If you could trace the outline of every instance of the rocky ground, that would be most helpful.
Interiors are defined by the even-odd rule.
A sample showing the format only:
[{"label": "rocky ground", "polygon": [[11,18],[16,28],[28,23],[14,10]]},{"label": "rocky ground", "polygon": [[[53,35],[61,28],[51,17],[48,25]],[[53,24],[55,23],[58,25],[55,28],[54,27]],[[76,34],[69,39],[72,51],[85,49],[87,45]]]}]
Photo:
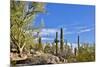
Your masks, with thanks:
[{"label": "rocky ground", "polygon": [[37,51],[31,54],[26,54],[28,55],[23,54],[22,57],[18,57],[20,56],[16,53],[11,53],[11,56],[10,57],[12,62],[16,61],[16,64],[21,65],[36,65],[49,64],[54,64],[67,63],[67,60],[62,57],[60,57],[47,53],[45,53]]}]

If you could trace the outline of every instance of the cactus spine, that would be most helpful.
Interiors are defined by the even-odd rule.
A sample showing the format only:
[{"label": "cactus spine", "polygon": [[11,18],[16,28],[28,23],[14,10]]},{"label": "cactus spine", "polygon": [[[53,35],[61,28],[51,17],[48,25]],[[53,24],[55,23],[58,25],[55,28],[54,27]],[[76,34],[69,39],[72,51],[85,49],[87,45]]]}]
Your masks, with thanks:
[{"label": "cactus spine", "polygon": [[61,27],[60,34],[60,49],[62,53],[63,51],[63,29]]},{"label": "cactus spine", "polygon": [[58,41],[59,43],[58,38],[58,32],[56,32],[56,36],[55,40],[56,46],[56,55],[58,55]]}]

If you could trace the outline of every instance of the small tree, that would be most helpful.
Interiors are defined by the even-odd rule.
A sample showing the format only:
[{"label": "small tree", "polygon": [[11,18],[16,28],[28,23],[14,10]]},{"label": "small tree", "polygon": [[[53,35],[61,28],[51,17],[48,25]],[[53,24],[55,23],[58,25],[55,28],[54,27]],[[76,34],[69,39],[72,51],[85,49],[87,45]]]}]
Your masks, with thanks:
[{"label": "small tree", "polygon": [[11,13],[10,17],[11,25],[10,24],[11,33],[10,38],[11,36],[11,42],[13,42],[13,44],[17,46],[17,49],[21,56],[22,52],[23,54],[23,49],[28,47],[29,44],[29,46],[34,44],[33,41],[33,39],[34,37],[28,33],[29,31],[30,30],[26,31],[25,26],[26,28],[28,24],[32,22],[35,18],[36,14],[44,11],[44,7],[43,9],[44,5],[44,3],[30,2],[21,1],[17,1],[11,0],[10,5],[11,12],[10,15]]}]

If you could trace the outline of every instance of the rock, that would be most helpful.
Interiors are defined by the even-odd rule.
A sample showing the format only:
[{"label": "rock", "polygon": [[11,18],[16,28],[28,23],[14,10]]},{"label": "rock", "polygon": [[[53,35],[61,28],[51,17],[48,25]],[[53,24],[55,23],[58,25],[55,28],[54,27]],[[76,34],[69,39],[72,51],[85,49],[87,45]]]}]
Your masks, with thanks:
[{"label": "rock", "polygon": [[33,65],[34,64],[56,64],[60,62],[59,58],[58,57],[51,54],[46,54],[42,52],[35,52],[37,53],[30,58]]},{"label": "rock", "polygon": [[63,63],[67,63],[68,61],[62,57],[59,57],[60,61]]},{"label": "rock", "polygon": [[35,52],[32,48],[30,51],[30,54],[34,54]]},{"label": "rock", "polygon": [[53,55],[48,54],[47,57],[47,63],[51,63],[54,64],[59,63],[60,59],[59,61],[59,58]]},{"label": "rock", "polygon": [[17,49],[13,49],[15,48],[11,49],[11,52],[16,53],[18,52]]},{"label": "rock", "polygon": [[26,60],[27,59],[27,55],[26,54],[22,54],[20,58],[18,53],[11,53],[10,55],[11,61],[15,61]]},{"label": "rock", "polygon": [[55,56],[51,54],[47,53],[45,53],[37,51],[38,52],[36,52],[33,54],[26,55],[28,56],[26,60],[22,60],[16,63],[19,64],[24,64],[33,65],[37,65],[50,64],[54,64],[67,63],[67,60],[66,60],[62,57]]}]

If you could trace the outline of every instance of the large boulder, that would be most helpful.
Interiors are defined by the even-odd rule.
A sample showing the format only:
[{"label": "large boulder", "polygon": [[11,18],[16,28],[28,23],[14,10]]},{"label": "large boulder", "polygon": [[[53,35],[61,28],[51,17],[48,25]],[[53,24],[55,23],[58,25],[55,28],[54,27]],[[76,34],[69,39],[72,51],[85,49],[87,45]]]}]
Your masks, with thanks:
[{"label": "large boulder", "polygon": [[60,59],[58,57],[51,54],[47,54],[46,52],[46,54],[41,52],[35,52],[37,53],[33,55],[30,59],[33,65],[34,64],[56,64],[60,62]]}]

